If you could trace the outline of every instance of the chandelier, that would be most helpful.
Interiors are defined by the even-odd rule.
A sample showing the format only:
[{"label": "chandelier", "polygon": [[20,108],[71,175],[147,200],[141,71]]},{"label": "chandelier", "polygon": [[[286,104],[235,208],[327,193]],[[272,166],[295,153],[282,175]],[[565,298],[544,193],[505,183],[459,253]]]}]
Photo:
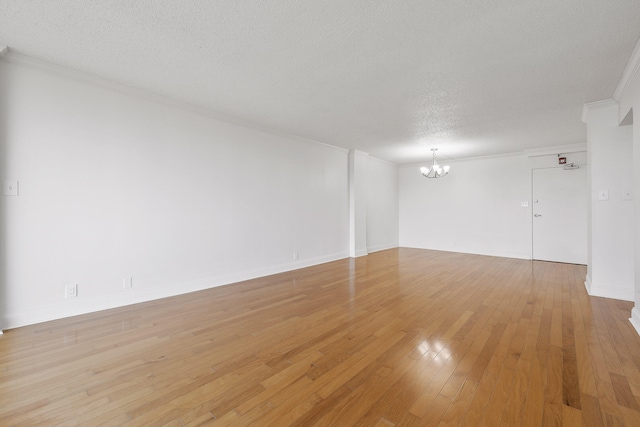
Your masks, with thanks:
[{"label": "chandelier", "polygon": [[433,161],[431,167],[421,167],[420,170],[423,176],[427,178],[438,178],[446,176],[449,172],[450,166],[441,166],[437,164],[436,159],[436,154],[437,148],[432,148],[431,150],[433,153]]}]

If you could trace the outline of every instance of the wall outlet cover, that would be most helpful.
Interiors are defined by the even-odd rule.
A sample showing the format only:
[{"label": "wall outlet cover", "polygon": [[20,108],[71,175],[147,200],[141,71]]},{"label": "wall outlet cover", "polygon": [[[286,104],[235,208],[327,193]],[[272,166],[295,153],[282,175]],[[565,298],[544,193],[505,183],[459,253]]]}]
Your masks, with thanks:
[{"label": "wall outlet cover", "polygon": [[3,195],[8,196],[18,196],[19,190],[18,185],[19,185],[18,181],[6,180],[4,181],[3,182]]},{"label": "wall outlet cover", "polygon": [[73,284],[71,285],[66,285],[65,288],[65,299],[72,298],[74,298],[78,296],[78,286],[77,284]]}]

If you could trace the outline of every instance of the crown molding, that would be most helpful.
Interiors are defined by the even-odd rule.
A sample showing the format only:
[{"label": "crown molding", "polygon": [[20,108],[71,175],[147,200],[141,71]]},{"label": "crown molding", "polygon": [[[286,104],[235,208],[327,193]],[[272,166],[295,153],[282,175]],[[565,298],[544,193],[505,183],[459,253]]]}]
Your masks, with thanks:
[{"label": "crown molding", "polygon": [[[481,156],[474,156],[454,158],[450,157],[443,161],[439,161],[439,164],[451,164],[462,163],[472,161],[492,160],[493,159],[509,158],[524,157],[526,152],[521,151],[519,152],[511,152],[507,153],[493,154]],[[432,159],[426,159],[419,162],[415,162],[397,165],[401,168],[413,168],[423,166],[427,163],[431,163]]]},{"label": "crown molding", "polygon": [[613,100],[619,100],[623,94],[627,89],[640,69],[640,41],[639,39],[631,56],[620,81],[617,86],[613,96]]},{"label": "crown molding", "polygon": [[618,107],[618,102],[613,99],[607,99],[605,100],[597,101],[589,103],[584,104],[582,112],[581,120],[583,123],[587,123],[589,112],[595,109],[604,108],[614,106]]},{"label": "crown molding", "polygon": [[218,121],[231,124],[281,137],[293,139],[302,142],[317,144],[345,153],[350,150],[298,135],[217,112],[208,108],[192,104],[116,82],[70,68],[50,63],[34,57],[17,53],[6,47],[0,46],[0,61],[39,70],[51,74],[79,82],[103,88],[136,98],[168,106],[212,119]]},{"label": "crown molding", "polygon": [[399,167],[399,165],[391,161],[375,157],[369,154],[367,158],[368,160],[372,160],[379,163],[383,163],[390,166],[397,167],[395,168]]},{"label": "crown molding", "polygon": [[364,156],[370,156],[370,154],[361,150],[356,149],[353,149],[349,150],[350,155],[352,153]]},{"label": "crown molding", "polygon": [[562,154],[578,152],[587,152],[587,142],[582,143],[566,145],[547,147],[535,149],[525,150],[525,154],[529,157],[537,157],[542,156]]},{"label": "crown molding", "polygon": [[[496,159],[498,158],[535,157],[582,152],[587,152],[587,142],[582,143],[554,146],[525,150],[520,152],[505,153],[493,155],[470,157],[466,157],[455,159],[447,160],[447,163],[456,164],[454,163],[461,162]],[[401,168],[412,168],[423,165],[426,161],[416,162],[418,163],[405,164],[398,166]]]}]

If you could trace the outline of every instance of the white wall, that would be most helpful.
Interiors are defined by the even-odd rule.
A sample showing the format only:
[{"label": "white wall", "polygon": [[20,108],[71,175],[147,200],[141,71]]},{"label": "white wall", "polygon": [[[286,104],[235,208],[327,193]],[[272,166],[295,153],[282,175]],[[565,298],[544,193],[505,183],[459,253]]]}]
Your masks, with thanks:
[{"label": "white wall", "polygon": [[368,157],[367,168],[367,185],[366,196],[367,228],[366,232],[367,248],[368,253],[399,246],[399,187],[398,166],[392,163],[372,157]]},{"label": "white wall", "polygon": [[[417,165],[400,167],[400,246],[527,259],[531,258],[532,239],[531,222],[531,170],[535,168],[558,167],[556,155],[537,155],[530,157],[525,154],[470,159],[447,162],[451,167],[450,175],[437,179],[426,179],[420,173]],[[565,153],[568,161],[584,165],[586,161],[586,152]],[[523,201],[530,202],[528,207],[520,206]]]},{"label": "white wall", "polygon": [[639,41],[614,95],[619,104],[618,120],[632,125],[633,139],[633,196],[634,216],[632,233],[634,237],[634,299],[635,303],[630,320],[640,335],[640,117],[640,41]]},{"label": "white wall", "polygon": [[[6,328],[167,296],[345,257],[348,247],[348,151],[300,139],[232,124],[144,98],[71,79],[47,71],[0,61],[2,140],[4,156],[2,178],[20,180],[20,196],[3,198],[5,265],[3,276],[4,324]],[[64,300],[64,285],[78,283],[80,297]],[[390,234],[385,225],[375,225],[372,236]],[[125,291],[121,281],[126,277],[133,277],[133,288]]]},{"label": "white wall", "polygon": [[[590,258],[586,283],[587,289],[590,295],[607,297],[632,301],[634,297],[633,216],[633,201],[624,199],[624,192],[632,190],[633,158],[633,135],[631,126],[618,126],[618,104],[612,102],[589,104],[587,121],[590,174],[590,205],[591,213],[590,236]],[[608,190],[609,200],[599,200],[598,190]]]},{"label": "white wall", "polygon": [[416,166],[400,168],[400,245],[402,246],[521,258],[530,258],[531,245],[529,209],[520,207],[520,202],[530,199],[530,177],[527,157],[523,155],[505,157],[447,162],[451,167],[450,175],[437,179],[425,179]]},{"label": "white wall", "polygon": [[349,256],[354,258],[367,255],[367,219],[368,215],[367,210],[367,175],[368,153],[357,150],[351,150],[349,153]]}]

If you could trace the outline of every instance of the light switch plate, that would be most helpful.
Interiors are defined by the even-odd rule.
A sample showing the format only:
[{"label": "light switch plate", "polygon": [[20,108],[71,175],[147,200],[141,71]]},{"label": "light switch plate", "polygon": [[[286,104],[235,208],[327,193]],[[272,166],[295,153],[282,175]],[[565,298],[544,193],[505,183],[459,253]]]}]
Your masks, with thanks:
[{"label": "light switch plate", "polygon": [[529,206],[529,202],[527,201],[522,201],[521,203],[521,207],[525,208]]},{"label": "light switch plate", "polygon": [[18,196],[18,181],[5,180],[4,182],[3,180],[3,195],[8,196]]},{"label": "light switch plate", "polygon": [[608,200],[609,198],[609,191],[605,189],[603,190],[598,190],[598,199],[602,201]]},{"label": "light switch plate", "polygon": [[632,200],[632,191],[630,190],[623,190],[622,196],[622,200]]}]

